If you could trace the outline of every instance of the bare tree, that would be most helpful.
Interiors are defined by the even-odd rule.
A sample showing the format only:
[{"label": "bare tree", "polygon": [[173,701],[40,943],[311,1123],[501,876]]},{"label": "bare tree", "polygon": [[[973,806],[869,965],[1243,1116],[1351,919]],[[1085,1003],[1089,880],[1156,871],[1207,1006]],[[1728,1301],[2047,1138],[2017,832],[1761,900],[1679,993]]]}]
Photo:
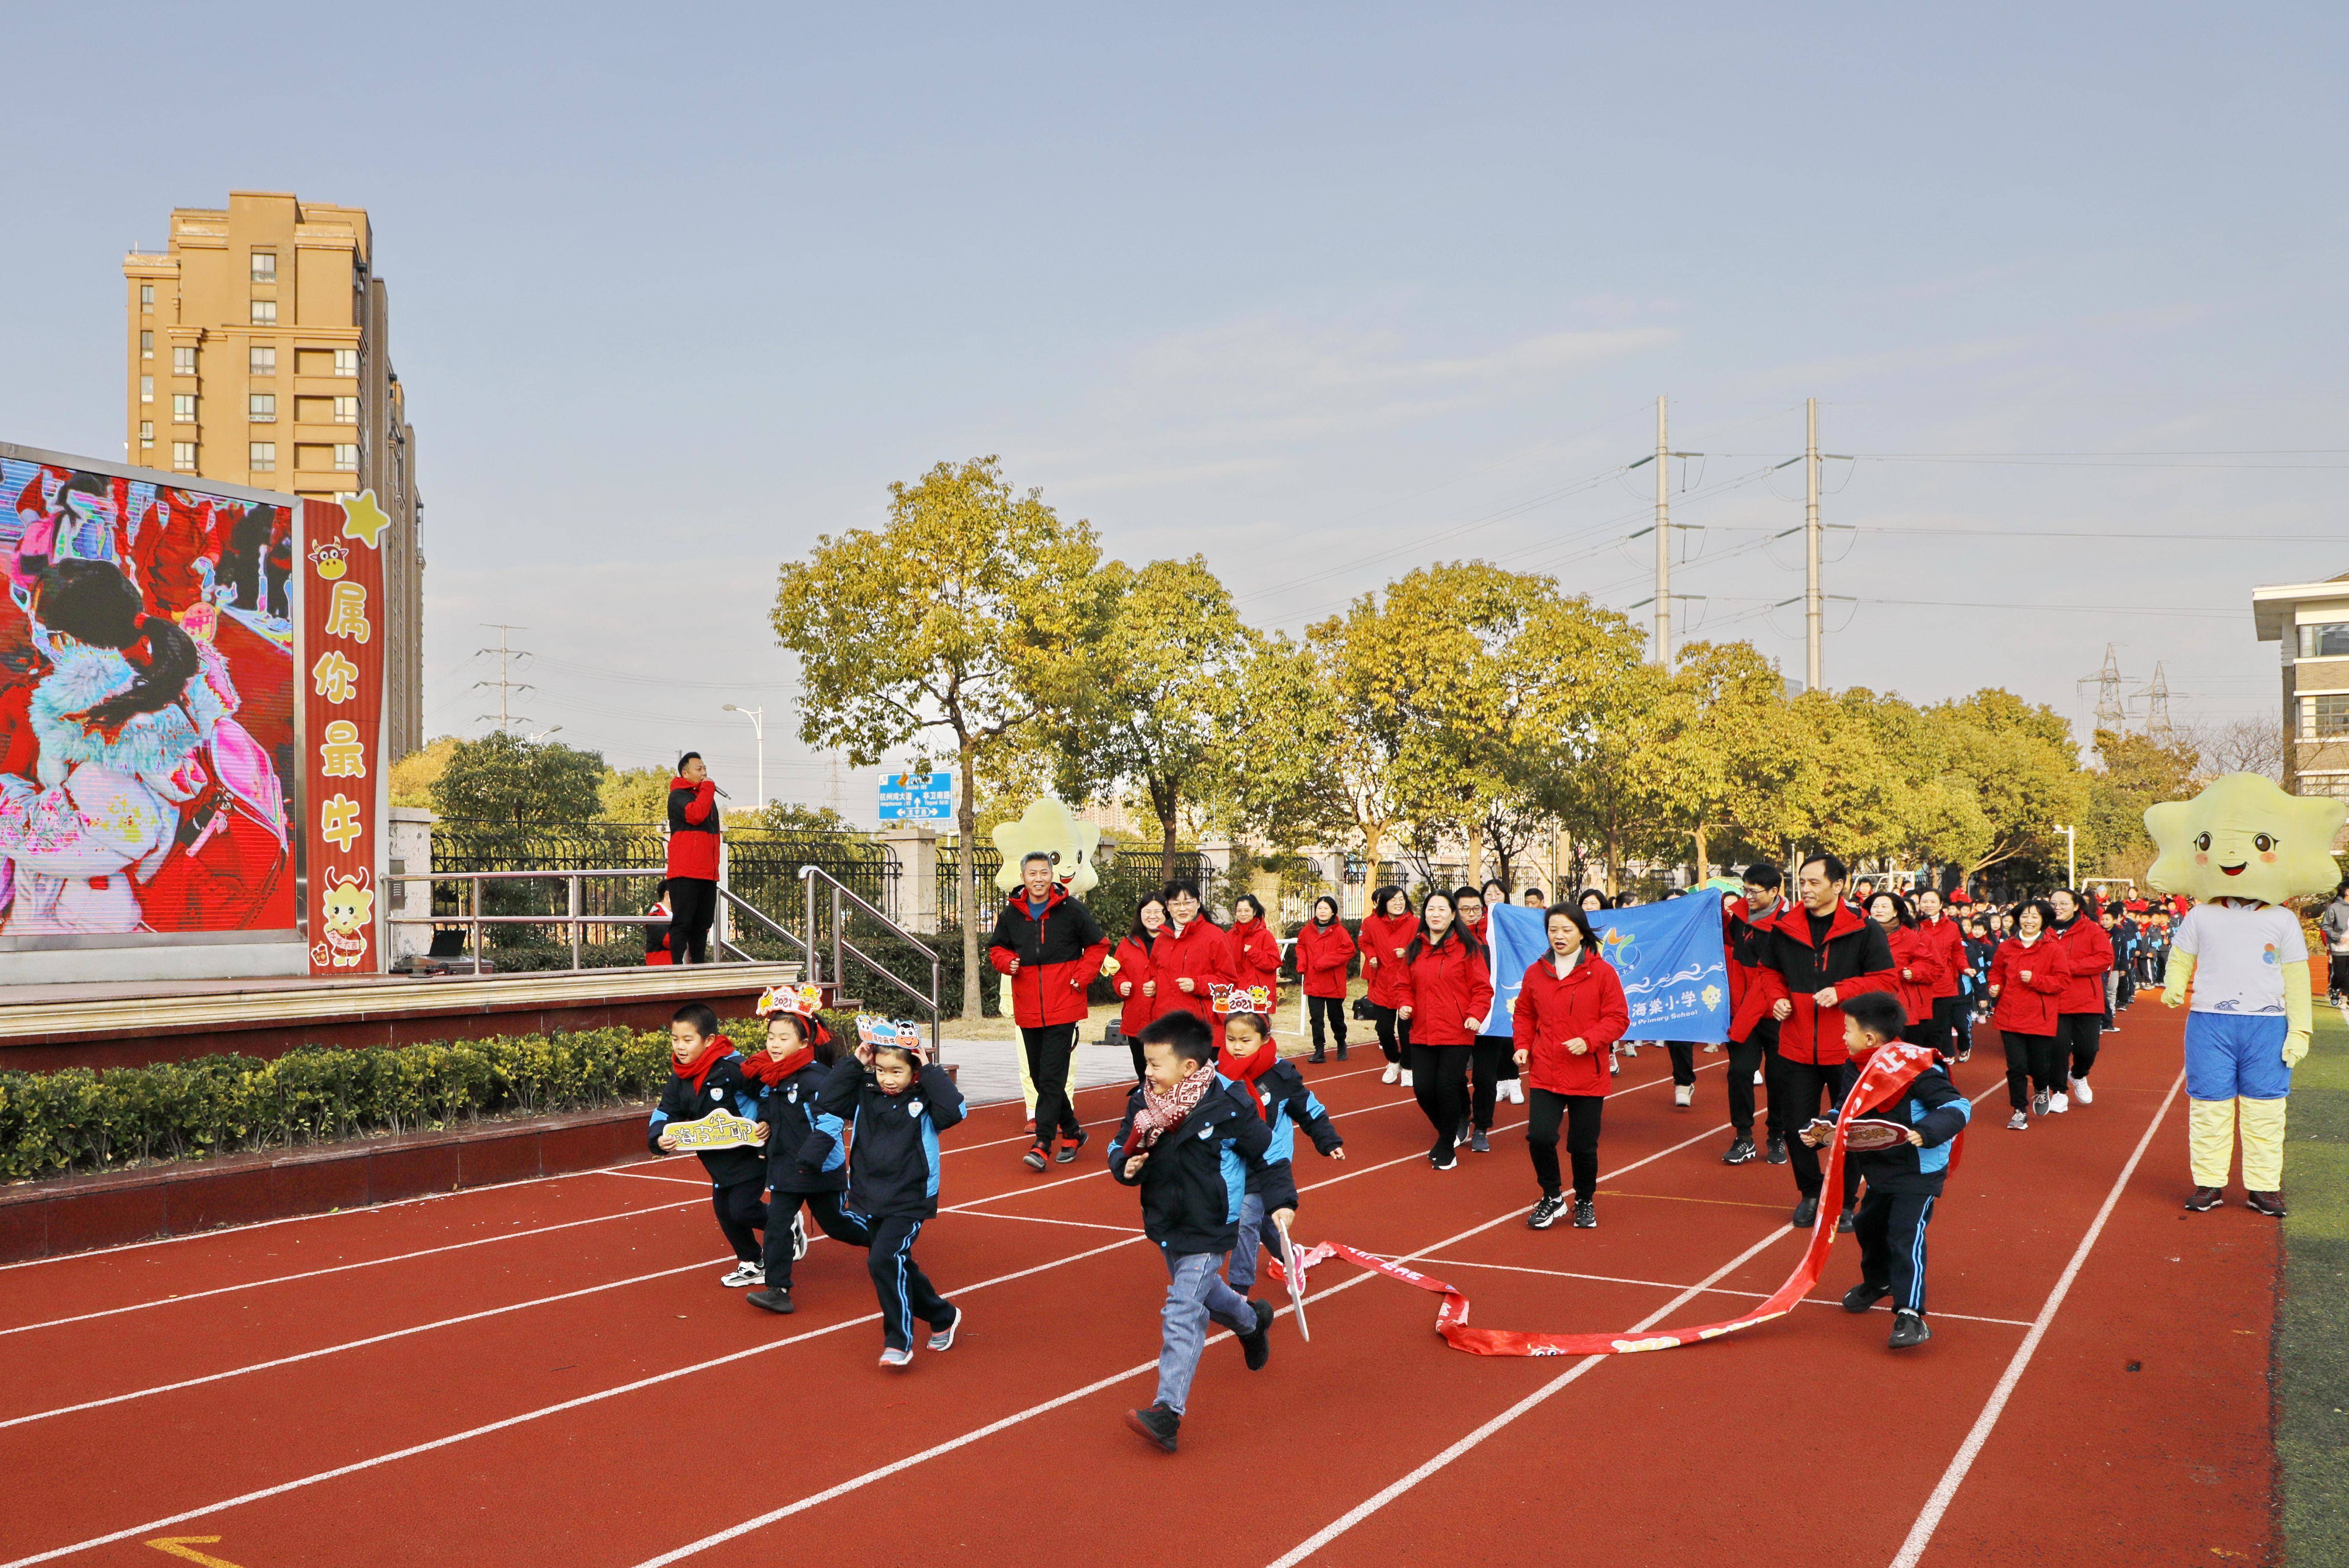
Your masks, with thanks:
[{"label": "bare tree", "polygon": [[2182,728],[2180,737],[2193,746],[2199,757],[2199,772],[2208,779],[2236,772],[2256,773],[2281,782],[2283,775],[2284,742],[2280,717],[2253,715],[2227,719],[2206,719]]}]

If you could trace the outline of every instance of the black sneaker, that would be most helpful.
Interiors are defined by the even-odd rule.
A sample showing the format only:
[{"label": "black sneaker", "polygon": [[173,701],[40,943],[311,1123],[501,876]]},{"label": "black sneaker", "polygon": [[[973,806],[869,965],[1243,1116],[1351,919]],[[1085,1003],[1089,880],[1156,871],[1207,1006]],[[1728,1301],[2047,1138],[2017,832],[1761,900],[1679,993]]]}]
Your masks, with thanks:
[{"label": "black sneaker", "polygon": [[1899,1309],[1895,1315],[1895,1324],[1889,1340],[1890,1348],[1908,1348],[1923,1343],[1932,1338],[1932,1331],[1921,1314],[1909,1309]]},{"label": "black sneaker", "polygon": [[1309,1065],[1322,1065],[1327,1061],[1324,1047],[1316,1047],[1309,1059]]},{"label": "black sneaker", "polygon": [[1155,1402],[1145,1408],[1128,1410],[1125,1420],[1130,1429],[1170,1453],[1177,1451],[1180,1415],[1165,1405]]},{"label": "black sneaker", "polygon": [[2184,1208],[2196,1212],[2207,1212],[2222,1205],[2224,1199],[2223,1188],[2198,1185],[2185,1202]]},{"label": "black sneaker", "polygon": [[1792,1229],[1807,1230],[1813,1228],[1816,1220],[1819,1202],[1816,1196],[1803,1196],[1791,1214],[1789,1224]]},{"label": "black sneaker", "polygon": [[1336,1051],[1336,1060],[1341,1063],[1349,1060],[1349,1049],[1346,1044],[1341,1041],[1338,1046]]},{"label": "black sneaker", "polygon": [[1047,1152],[1045,1147],[1040,1144],[1028,1150],[1022,1157],[1021,1162],[1033,1171],[1042,1172],[1047,1167]]},{"label": "black sneaker", "polygon": [[1469,1143],[1472,1151],[1481,1153],[1490,1153],[1491,1148],[1486,1130],[1482,1129],[1475,1129],[1472,1133]]},{"label": "black sneaker", "polygon": [[1081,1128],[1072,1137],[1060,1140],[1053,1157],[1057,1163],[1069,1163],[1075,1160],[1079,1151],[1089,1140],[1089,1135]]},{"label": "black sneaker", "polygon": [[2245,1205],[2255,1212],[2280,1219],[2287,1216],[2287,1211],[2281,1190],[2264,1191],[2246,1190]]},{"label": "black sneaker", "polygon": [[1449,1150],[1440,1153],[1432,1151],[1429,1157],[1433,1170],[1440,1171],[1449,1171],[1456,1167],[1456,1150]]},{"label": "black sneaker", "polygon": [[1568,1206],[1563,1195],[1546,1194],[1537,1203],[1528,1215],[1526,1222],[1529,1228],[1542,1230],[1549,1228]]},{"label": "black sneaker", "polygon": [[1847,1209],[1840,1212],[1835,1229],[1837,1234],[1852,1234],[1855,1231],[1855,1220],[1853,1211]]},{"label": "black sneaker", "polygon": [[1842,1299],[1842,1305],[1847,1312],[1856,1314],[1866,1313],[1877,1302],[1891,1295],[1889,1287],[1862,1283],[1846,1293]]},{"label": "black sneaker", "polygon": [[1785,1165],[1788,1163],[1789,1158],[1785,1138],[1779,1133],[1772,1132],[1767,1137],[1764,1157],[1766,1162],[1772,1165]]},{"label": "black sneaker", "polygon": [[749,1304],[767,1311],[781,1315],[789,1315],[796,1311],[789,1289],[771,1287],[767,1289],[748,1294],[745,1298]]},{"label": "black sneaker", "polygon": [[1594,1202],[1591,1199],[1578,1196],[1574,1202],[1573,1228],[1583,1229],[1598,1228],[1598,1222],[1596,1218]]},{"label": "black sneaker", "polygon": [[1252,1301],[1248,1304],[1253,1310],[1257,1326],[1253,1332],[1235,1335],[1243,1350],[1246,1366],[1249,1371],[1260,1370],[1268,1364],[1269,1356],[1269,1330],[1275,1316],[1273,1308],[1268,1303]]},{"label": "black sneaker", "polygon": [[1757,1149],[1749,1135],[1740,1134],[1734,1137],[1731,1145],[1723,1158],[1723,1163],[1733,1166],[1753,1161],[1757,1158]]}]

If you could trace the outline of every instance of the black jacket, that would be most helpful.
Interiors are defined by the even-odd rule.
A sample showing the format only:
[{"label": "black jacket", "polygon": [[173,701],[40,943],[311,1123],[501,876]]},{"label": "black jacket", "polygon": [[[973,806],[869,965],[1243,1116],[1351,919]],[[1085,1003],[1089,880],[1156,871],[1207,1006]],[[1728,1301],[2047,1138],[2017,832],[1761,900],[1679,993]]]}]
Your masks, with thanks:
[{"label": "black jacket", "polygon": [[775,1192],[797,1194],[843,1191],[848,1181],[841,1117],[821,1109],[818,1100],[833,1069],[813,1061],[776,1086],[750,1080],[759,1096],[758,1119],[770,1127],[765,1150],[767,1184]]},{"label": "black jacket", "polygon": [[1302,1128],[1320,1156],[1327,1158],[1344,1142],[1331,1122],[1327,1109],[1311,1092],[1295,1064],[1286,1058],[1276,1061],[1257,1080],[1255,1091],[1231,1078],[1224,1080],[1237,1093],[1257,1098],[1268,1130],[1265,1171],[1249,1173],[1246,1190],[1260,1198],[1267,1211],[1299,1206],[1292,1165],[1296,1129]]},{"label": "black jacket", "polygon": [[1864,1113],[1868,1117],[1915,1129],[1923,1138],[1923,1147],[1902,1142],[1882,1150],[1850,1153],[1847,1160],[1846,1189],[1863,1176],[1872,1191],[1938,1195],[1942,1191],[1950,1161],[1950,1142],[1969,1125],[1971,1109],[1970,1100],[1954,1088],[1942,1068],[1936,1066],[1912,1078],[1899,1101]]},{"label": "black jacket", "polygon": [[[883,1093],[871,1073],[852,1055],[836,1063],[824,1085],[819,1103],[821,1112],[849,1125],[851,1133],[847,1207],[872,1219],[900,1216],[931,1217],[937,1213],[941,1168],[938,1135],[964,1119],[966,1106],[951,1078],[936,1064],[922,1067],[914,1084],[896,1097]],[[806,1141],[800,1159],[811,1163],[837,1139],[819,1126]]]},{"label": "black jacket", "polygon": [[1265,1122],[1228,1082],[1219,1078],[1185,1121],[1160,1136],[1135,1178],[1125,1175],[1125,1146],[1132,1140],[1133,1119],[1146,1103],[1146,1089],[1136,1087],[1107,1157],[1114,1181],[1139,1186],[1146,1236],[1176,1255],[1229,1253],[1236,1246],[1242,1203],[1250,1181],[1268,1175],[1266,1158],[1272,1136]]},{"label": "black jacket", "polygon": [[[757,1085],[744,1076],[740,1055],[730,1052],[710,1068],[699,1091],[696,1091],[690,1080],[672,1075],[648,1123],[647,1146],[656,1154],[668,1154],[658,1146],[657,1139],[668,1123],[695,1121],[719,1109],[749,1119],[758,1117]],[[697,1152],[714,1185],[723,1187],[764,1181],[767,1166],[766,1151],[757,1148],[740,1147]]]}]

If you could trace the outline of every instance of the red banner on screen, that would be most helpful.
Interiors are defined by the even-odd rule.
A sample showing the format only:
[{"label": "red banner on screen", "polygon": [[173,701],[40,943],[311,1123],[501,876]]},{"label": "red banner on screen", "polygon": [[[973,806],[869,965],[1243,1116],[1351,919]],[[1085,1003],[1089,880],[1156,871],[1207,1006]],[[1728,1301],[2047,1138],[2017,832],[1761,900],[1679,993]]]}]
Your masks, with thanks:
[{"label": "red banner on screen", "polygon": [[305,714],[304,800],[311,974],[318,975],[377,973],[383,967],[376,939],[376,872],[383,828],[378,805],[384,766],[382,727],[386,626],[380,538],[388,521],[369,490],[341,502],[303,500],[301,669],[298,675]]}]

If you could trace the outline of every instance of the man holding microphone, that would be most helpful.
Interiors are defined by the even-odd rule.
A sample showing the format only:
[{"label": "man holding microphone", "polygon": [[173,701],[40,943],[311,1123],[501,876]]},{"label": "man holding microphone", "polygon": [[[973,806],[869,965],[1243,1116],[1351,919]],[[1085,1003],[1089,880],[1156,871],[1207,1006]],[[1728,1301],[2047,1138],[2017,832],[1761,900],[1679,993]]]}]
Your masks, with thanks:
[{"label": "man holding microphone", "polygon": [[681,757],[667,795],[667,893],[671,915],[668,942],[673,965],[709,963],[708,940],[716,908],[721,821],[713,796],[718,794],[700,753],[688,751]]}]

